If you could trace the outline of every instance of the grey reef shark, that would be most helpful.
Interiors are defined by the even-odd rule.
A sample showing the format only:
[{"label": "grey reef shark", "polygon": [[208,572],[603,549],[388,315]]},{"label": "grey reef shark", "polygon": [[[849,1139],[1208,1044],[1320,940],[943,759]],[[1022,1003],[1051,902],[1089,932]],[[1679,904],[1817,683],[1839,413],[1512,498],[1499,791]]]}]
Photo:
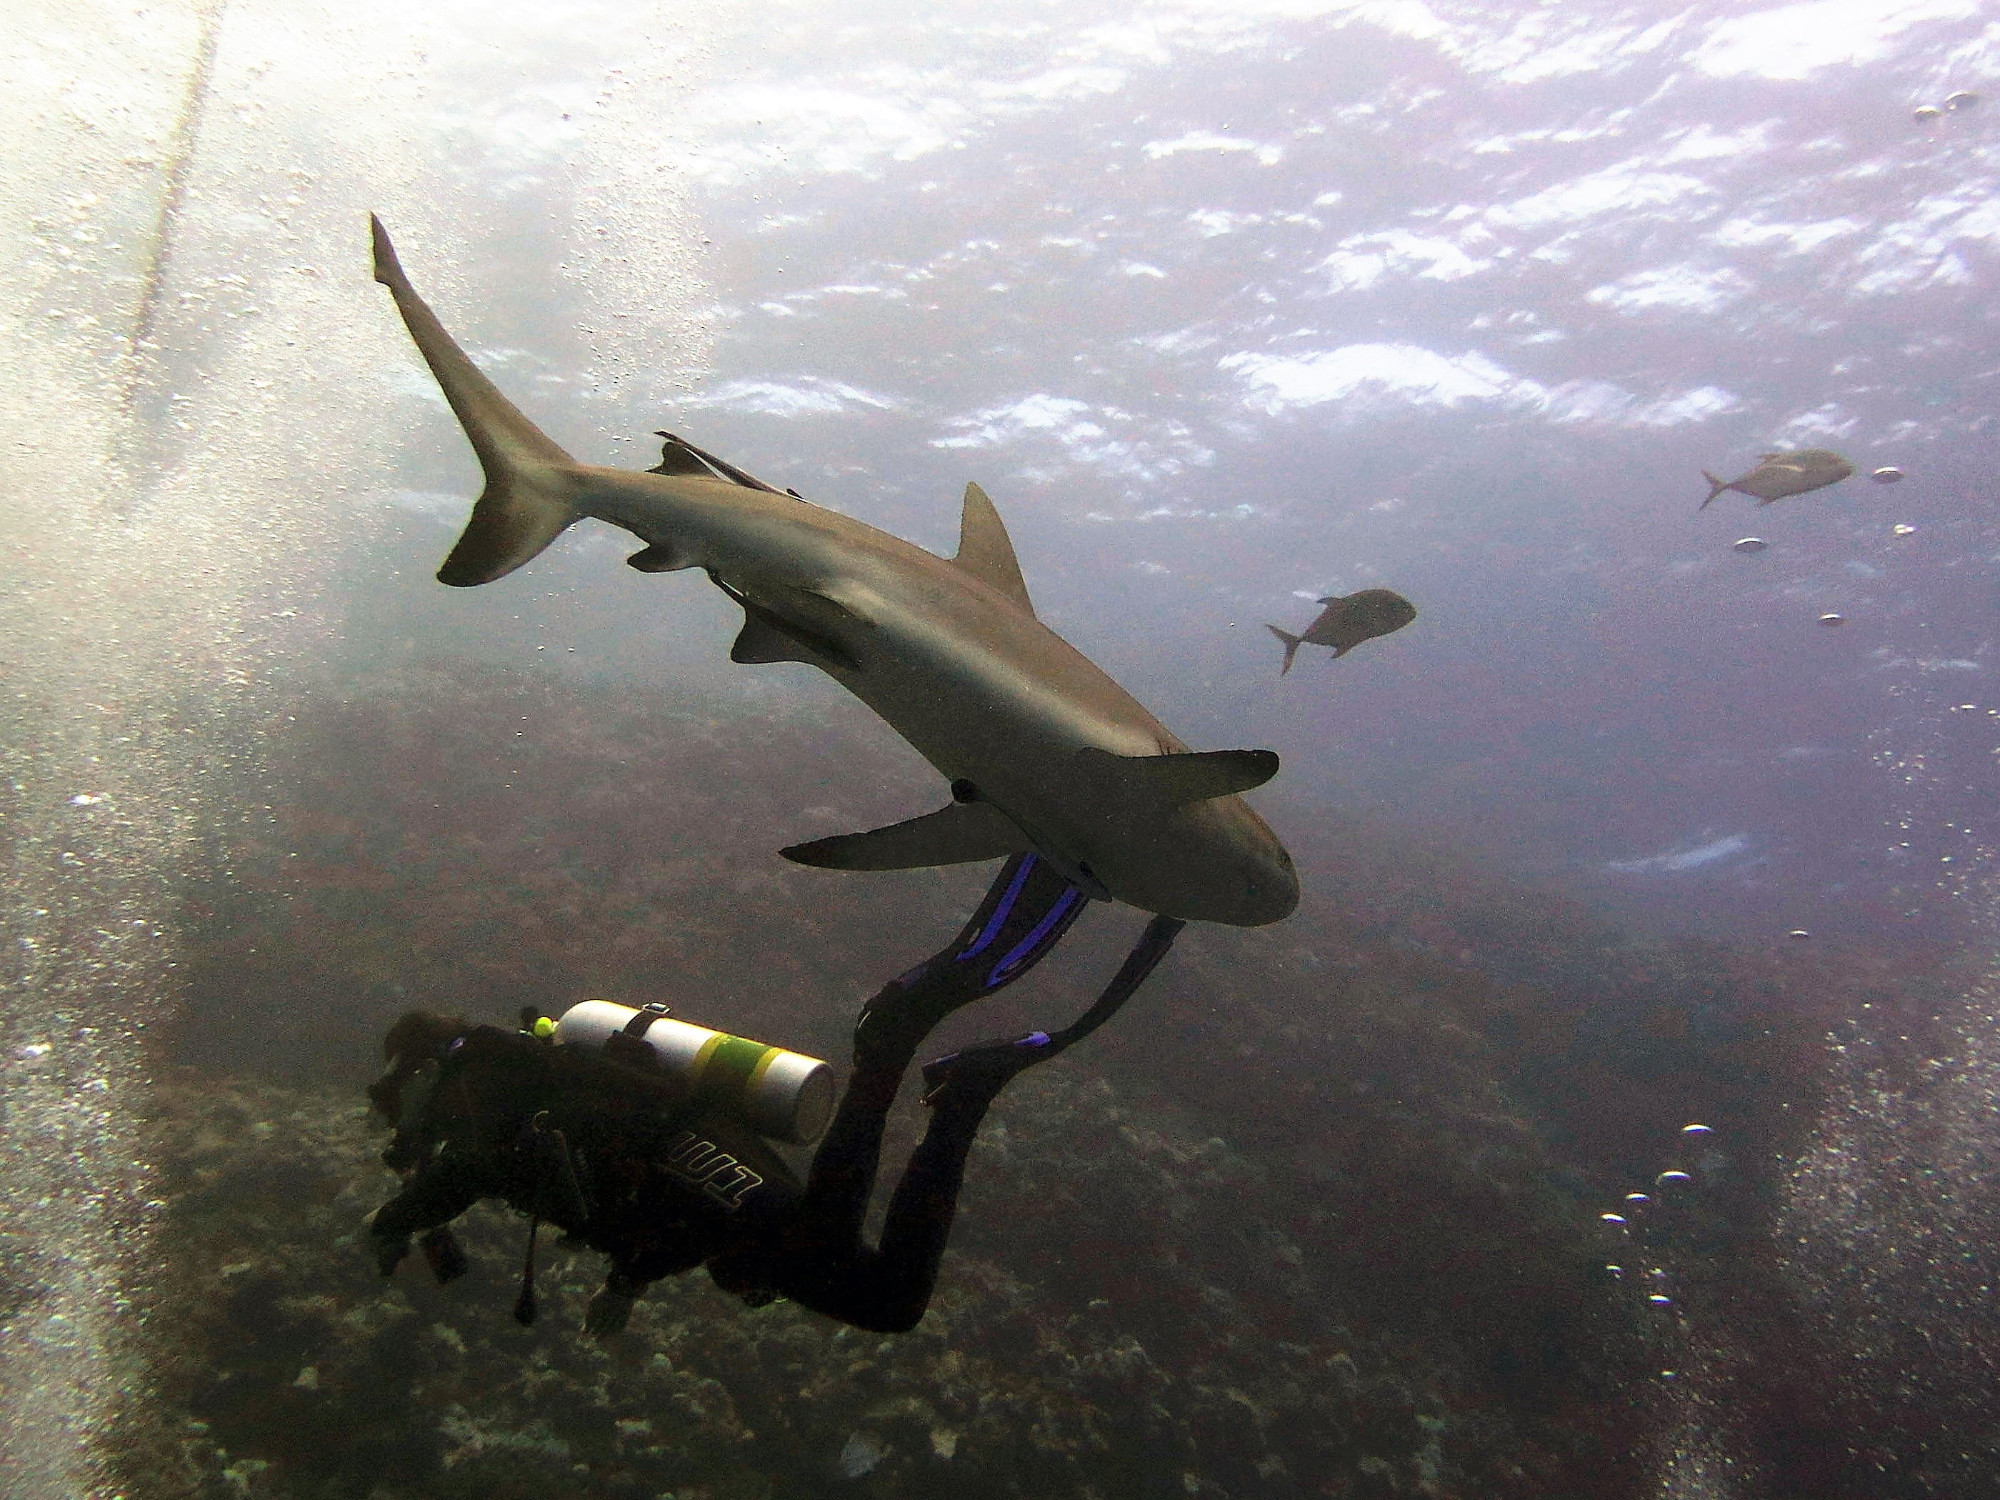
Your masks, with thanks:
[{"label": "grey reef shark", "polygon": [[1088,894],[1172,918],[1256,926],[1289,916],[1300,897],[1293,861],[1270,827],[1238,796],[1276,774],[1278,755],[1258,748],[1194,753],[1111,678],[1037,620],[1010,541],[994,505],[977,485],[966,486],[958,554],[949,561],[858,521],[772,487],[671,437],[659,468],[644,473],[580,463],[544,434],[472,363],[408,281],[381,221],[372,218],[374,279],[389,288],[405,325],[467,435],[486,477],[467,527],[436,576],[448,586],[485,585],[528,563],[572,524],[589,517],[628,530],[645,545],[627,560],[643,573],[701,568],[746,614],[730,658],[737,663],[801,662],[821,669],[866,704],[948,780],[952,799],[938,810],[886,827],[797,844],[780,852],[800,864],[854,870],[888,870],[981,861],[1034,850]]}]

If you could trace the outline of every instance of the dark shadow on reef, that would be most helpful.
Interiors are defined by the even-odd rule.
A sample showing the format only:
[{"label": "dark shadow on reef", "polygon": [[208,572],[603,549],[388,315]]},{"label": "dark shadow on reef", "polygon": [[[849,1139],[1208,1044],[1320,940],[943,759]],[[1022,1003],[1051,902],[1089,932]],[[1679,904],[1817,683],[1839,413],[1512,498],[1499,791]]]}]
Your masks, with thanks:
[{"label": "dark shadow on reef", "polygon": [[[658,1287],[619,1345],[584,1340],[580,1306],[602,1272],[589,1256],[558,1253],[535,1331],[507,1318],[520,1221],[474,1215],[474,1275],[441,1292],[411,1269],[385,1287],[357,1243],[360,1218],[390,1190],[359,1102],[386,1024],[413,1004],[496,1018],[593,994],[669,1001],[682,1015],[844,1062],[858,999],[951,932],[988,871],[852,877],[784,865],[780,844],[900,817],[935,796],[934,779],[843,701],[812,714],[732,710],[556,680],[438,668],[311,699],[270,736],[287,787],[190,897],[190,1008],[158,1054],[163,1216],[148,1303],[158,1337],[155,1435],[133,1453],[149,1495],[759,1497],[783,1495],[1632,1497],[1653,1491],[1680,1410],[1658,1373],[1687,1353],[1689,1321],[1728,1320],[1735,1354],[1707,1394],[1736,1403],[1725,1444],[1782,1495],[1807,1413],[1867,1419],[1825,1359],[1802,1358],[1767,1233],[1784,1159],[1812,1113],[1828,1021],[1870,995],[1899,1004],[1910,984],[1881,954],[1635,942],[1548,891],[1529,892],[1313,811],[1274,809],[1307,879],[1301,915],[1270,930],[1193,929],[1132,1010],[1078,1051],[1003,1095],[972,1158],[959,1226],[930,1318],[900,1340],[854,1334],[785,1305],[750,1313],[700,1279]],[[1681,1125],[1700,1118],[1719,1144],[1695,1194],[1659,1214],[1649,1245],[1673,1263],[1677,1304],[1665,1315],[1603,1265],[1626,1254],[1597,1218],[1681,1157]],[[959,1022],[972,1035],[1068,1013],[1132,938],[1130,913],[1099,912],[1001,1014]],[[890,1148],[907,1147],[919,1112],[906,1100]]]}]

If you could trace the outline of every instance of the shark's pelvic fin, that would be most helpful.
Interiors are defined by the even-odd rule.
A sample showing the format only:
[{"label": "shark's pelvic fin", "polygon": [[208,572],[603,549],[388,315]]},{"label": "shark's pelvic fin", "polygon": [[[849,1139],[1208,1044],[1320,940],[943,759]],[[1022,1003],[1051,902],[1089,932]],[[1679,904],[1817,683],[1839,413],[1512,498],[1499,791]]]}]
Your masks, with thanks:
[{"label": "shark's pelvic fin", "polygon": [[964,496],[959,549],[953,560],[959,567],[1013,601],[1030,616],[1035,613],[1012,545],[996,508],[980,486],[968,482]]},{"label": "shark's pelvic fin", "polygon": [[739,664],[761,664],[790,661],[814,666],[824,670],[835,667],[858,671],[858,665],[848,653],[836,643],[807,628],[785,620],[769,611],[746,605],[746,621],[730,651],[730,659]]},{"label": "shark's pelvic fin", "polygon": [[458,419],[482,466],[487,481],[466,529],[437,576],[451,586],[472,586],[500,578],[533,558],[579,516],[567,496],[576,461],[528,420],[467,357],[409,282],[380,218],[371,215],[374,279],[389,288],[408,331]]},{"label": "shark's pelvic fin", "polygon": [[866,832],[824,838],[781,849],[783,857],[804,865],[851,870],[892,870],[974,862],[1030,850],[1030,841],[1006,815],[986,802],[953,802],[942,809],[904,822]]},{"label": "shark's pelvic fin", "polygon": [[1091,746],[1076,752],[1076,759],[1089,775],[1104,778],[1121,787],[1130,799],[1173,807],[1254,789],[1271,779],[1281,766],[1277,753],[1268,750],[1247,749],[1145,756],[1122,756]]},{"label": "shark's pelvic fin", "polygon": [[659,573],[677,571],[692,565],[674,548],[666,544],[653,543],[625,559],[628,566],[645,573]]},{"label": "shark's pelvic fin", "polygon": [[[711,569],[708,574],[712,582],[745,610],[746,622],[731,650],[731,660],[740,664],[761,664],[785,661],[796,661],[828,671],[838,668],[858,672],[860,663],[837,640],[807,624],[786,617],[768,607],[750,599]],[[802,597],[805,591],[793,590]]]}]

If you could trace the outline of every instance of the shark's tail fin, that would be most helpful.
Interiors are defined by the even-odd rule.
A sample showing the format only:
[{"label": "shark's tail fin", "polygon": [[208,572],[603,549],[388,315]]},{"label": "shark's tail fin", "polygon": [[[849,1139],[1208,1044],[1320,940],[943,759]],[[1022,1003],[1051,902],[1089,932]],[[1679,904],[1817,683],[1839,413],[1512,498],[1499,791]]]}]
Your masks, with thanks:
[{"label": "shark's tail fin", "polygon": [[1709,493],[1698,509],[1704,509],[1720,494],[1730,487],[1729,482],[1718,478],[1707,470],[1702,470],[1702,476],[1711,486]]},{"label": "shark's tail fin", "polygon": [[1281,672],[1281,676],[1286,674],[1293,663],[1296,652],[1304,638],[1287,632],[1273,625],[1265,627],[1284,643],[1285,649]]},{"label": "shark's tail fin", "polygon": [[374,279],[389,288],[405,324],[477,454],[487,482],[464,532],[437,575],[443,584],[463,587],[494,581],[530,561],[579,516],[572,501],[576,461],[530,422],[471,361],[409,283],[383,224],[371,214]]}]

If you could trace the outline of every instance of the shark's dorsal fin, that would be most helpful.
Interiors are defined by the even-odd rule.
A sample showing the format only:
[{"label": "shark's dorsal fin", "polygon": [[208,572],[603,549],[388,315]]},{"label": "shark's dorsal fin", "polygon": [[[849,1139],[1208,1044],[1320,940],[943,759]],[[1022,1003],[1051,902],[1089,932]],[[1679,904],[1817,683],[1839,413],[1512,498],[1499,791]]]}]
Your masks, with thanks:
[{"label": "shark's dorsal fin", "polygon": [[968,483],[964,496],[959,547],[953,563],[1007,597],[1032,616],[1034,611],[1012,544],[997,511],[990,499],[977,483]]},{"label": "shark's dorsal fin", "polygon": [[871,831],[823,838],[781,849],[783,857],[804,865],[852,870],[893,870],[972,862],[1023,852],[1031,847],[1029,840],[1006,815],[987,803],[956,801],[934,812]]},{"label": "shark's dorsal fin", "polygon": [[1267,782],[1278,772],[1280,761],[1275,751],[1248,749],[1181,753],[1150,756],[1122,756],[1091,746],[1075,753],[1088,774],[1110,780],[1132,797],[1173,807],[1250,790]]}]

